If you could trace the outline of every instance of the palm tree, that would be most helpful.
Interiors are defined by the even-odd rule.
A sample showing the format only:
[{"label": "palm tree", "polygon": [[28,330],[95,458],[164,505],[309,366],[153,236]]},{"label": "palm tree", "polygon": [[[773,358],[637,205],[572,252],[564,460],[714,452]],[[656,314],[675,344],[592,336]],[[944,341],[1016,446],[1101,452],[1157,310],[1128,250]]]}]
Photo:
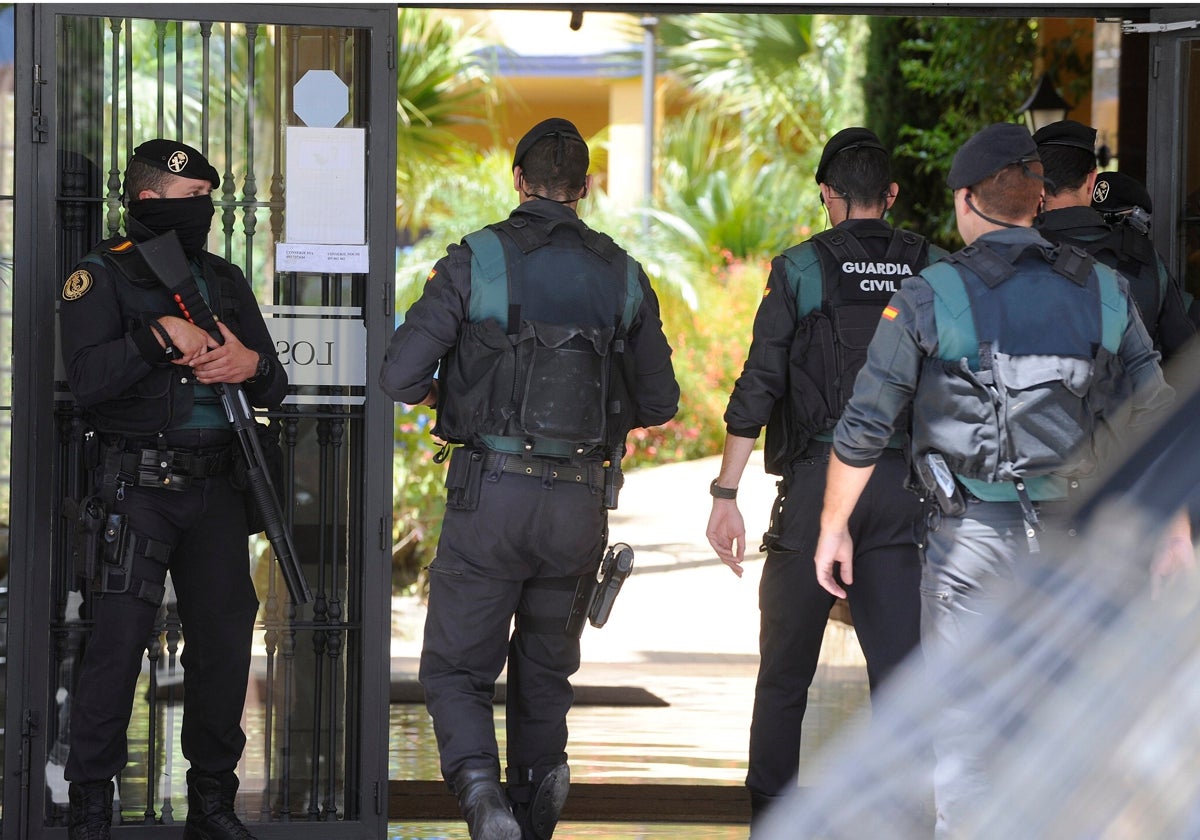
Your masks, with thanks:
[{"label": "palm tree", "polygon": [[424,202],[436,197],[422,187],[436,171],[471,155],[451,130],[452,126],[470,124],[495,124],[489,118],[497,102],[493,79],[494,73],[484,50],[488,45],[479,35],[478,26],[464,30],[461,19],[434,16],[426,9],[401,8],[398,16],[397,81],[397,228],[415,234],[421,226]]},{"label": "palm tree", "polygon": [[664,17],[659,29],[667,70],[695,97],[737,122],[737,135],[768,155],[780,151],[802,154],[822,144],[826,126],[835,124],[859,110],[861,97],[853,93],[859,80],[851,77],[849,44],[860,26],[854,18],[787,14],[699,14]]}]

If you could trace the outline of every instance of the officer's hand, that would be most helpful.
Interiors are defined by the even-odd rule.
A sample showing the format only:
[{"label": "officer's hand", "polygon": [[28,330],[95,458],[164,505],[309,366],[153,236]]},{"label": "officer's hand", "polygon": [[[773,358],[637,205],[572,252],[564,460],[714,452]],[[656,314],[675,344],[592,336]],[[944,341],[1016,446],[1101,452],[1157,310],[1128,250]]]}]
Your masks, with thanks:
[{"label": "officer's hand", "polygon": [[1165,583],[1176,574],[1194,569],[1195,565],[1195,549],[1192,543],[1191,525],[1187,510],[1183,510],[1176,514],[1169,526],[1166,533],[1156,549],[1151,568],[1151,595],[1153,600],[1159,596]]},{"label": "officer's hand", "polygon": [[158,319],[159,323],[165,328],[178,355],[171,363],[178,365],[190,365],[208,350],[209,346],[215,343],[208,333],[185,319],[173,316],[163,316]]},{"label": "officer's hand", "polygon": [[204,384],[231,383],[239,383],[254,376],[257,368],[259,354],[246,346],[219,320],[217,325],[224,340],[223,344],[214,346],[196,360],[192,367],[198,381]]},{"label": "officer's hand", "polygon": [[710,544],[716,552],[719,558],[740,578],[743,573],[743,564],[745,549],[745,528],[743,518],[734,500],[714,499],[706,534]]},{"label": "officer's hand", "polygon": [[[815,570],[818,582],[824,589],[839,598],[844,598],[848,595],[836,577],[847,585],[853,584],[853,541],[847,529],[830,531],[822,527],[814,557]],[[835,577],[835,567],[840,565],[840,575]]]},{"label": "officer's hand", "polygon": [[436,407],[439,394],[439,382],[436,378],[431,381],[430,389],[426,396],[415,405],[422,406]]}]

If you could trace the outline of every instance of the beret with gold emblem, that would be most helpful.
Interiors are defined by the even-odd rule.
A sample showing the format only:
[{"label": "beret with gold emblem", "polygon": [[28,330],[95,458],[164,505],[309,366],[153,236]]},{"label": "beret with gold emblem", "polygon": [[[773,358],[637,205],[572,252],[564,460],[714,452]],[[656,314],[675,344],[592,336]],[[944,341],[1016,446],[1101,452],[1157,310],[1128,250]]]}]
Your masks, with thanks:
[{"label": "beret with gold emblem", "polygon": [[166,139],[153,139],[143,143],[135,149],[131,160],[136,160],[158,169],[187,178],[210,181],[214,190],[219,188],[220,178],[216,170],[199,150],[180,142]]}]

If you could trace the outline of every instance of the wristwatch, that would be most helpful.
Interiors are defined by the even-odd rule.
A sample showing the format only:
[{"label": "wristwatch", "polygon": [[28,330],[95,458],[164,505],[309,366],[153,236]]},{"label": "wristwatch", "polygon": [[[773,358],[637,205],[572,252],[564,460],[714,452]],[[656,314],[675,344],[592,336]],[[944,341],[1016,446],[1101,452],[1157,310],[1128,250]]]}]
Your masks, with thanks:
[{"label": "wristwatch", "polygon": [[253,382],[268,375],[271,370],[271,359],[263,353],[259,353],[258,361],[254,375],[247,380],[247,382]]},{"label": "wristwatch", "polygon": [[710,495],[714,498],[719,499],[732,500],[736,499],[737,493],[737,488],[728,488],[717,485],[717,479],[713,479],[710,485]]}]

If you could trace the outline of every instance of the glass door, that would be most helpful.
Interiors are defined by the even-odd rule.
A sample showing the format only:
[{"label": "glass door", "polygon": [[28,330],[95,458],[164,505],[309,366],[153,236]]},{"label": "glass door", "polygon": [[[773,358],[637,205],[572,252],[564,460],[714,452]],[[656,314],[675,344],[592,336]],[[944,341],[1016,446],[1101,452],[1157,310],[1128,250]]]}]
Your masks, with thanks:
[{"label": "glass door", "polygon": [[[15,282],[30,285],[29,311],[16,311],[53,339],[54,310],[64,278],[96,242],[122,233],[124,168],[134,147],[153,137],[176,138],[203,151],[222,177],[207,249],[244,269],[289,375],[289,393],[280,409],[258,415],[278,429],[283,457],[282,508],[314,600],[304,605],[291,603],[270,544],[261,534],[249,539],[259,606],[243,727],[249,739],[238,767],[237,813],[261,839],[299,832],[321,838],[381,836],[387,773],[385,740],[363,735],[387,730],[389,554],[379,535],[390,534],[391,461],[366,455],[391,446],[392,407],[367,378],[367,359],[378,359],[390,333],[394,259],[394,73],[387,61],[395,30],[395,7],[193,6],[154,8],[170,18],[145,17],[152,7],[40,6],[29,13],[37,78],[29,94],[37,126],[26,157],[37,174],[32,240],[39,244],[35,268]],[[45,467],[25,515],[38,529],[21,539],[26,631],[21,830],[4,824],[4,836],[49,836],[66,823],[67,786],[62,773],[70,741],[69,716],[80,657],[90,640],[90,591],[78,585],[71,566],[65,501],[88,493],[90,427],[68,391],[55,341],[27,360],[39,420],[31,421],[29,450]],[[186,762],[179,747],[183,708],[182,658],[188,637],[169,587],[144,656],[128,734],[129,761],[118,778],[117,824],[171,827],[187,819]],[[314,178],[311,149],[324,142],[350,152],[360,168],[336,164],[362,220],[358,232],[298,250],[299,219],[320,209],[287,196],[303,192],[297,171]],[[229,15],[236,7],[237,20],[195,18],[197,14]],[[305,87],[315,78],[323,82],[318,96]]]}]

